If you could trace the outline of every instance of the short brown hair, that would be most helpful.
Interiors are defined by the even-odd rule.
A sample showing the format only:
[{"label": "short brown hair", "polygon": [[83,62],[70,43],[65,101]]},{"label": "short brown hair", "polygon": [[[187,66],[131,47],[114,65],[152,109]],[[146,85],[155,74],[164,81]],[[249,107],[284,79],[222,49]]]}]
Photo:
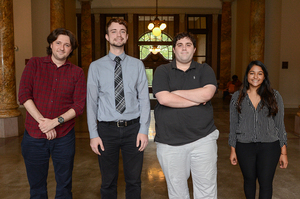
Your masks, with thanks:
[{"label": "short brown hair", "polygon": [[47,38],[47,39],[49,46],[47,48],[47,53],[48,55],[52,55],[52,53],[51,44],[55,41],[56,41],[59,35],[64,35],[69,36],[72,49],[72,51],[69,55],[68,57],[71,57],[73,55],[73,51],[78,47],[78,44],[76,38],[72,32],[66,29],[62,28],[57,28],[51,32]]},{"label": "short brown hair", "polygon": [[108,34],[108,29],[112,23],[117,23],[121,25],[124,25],[126,29],[126,33],[128,29],[128,27],[127,23],[124,19],[118,18],[111,18],[107,24],[106,27],[106,34]]}]

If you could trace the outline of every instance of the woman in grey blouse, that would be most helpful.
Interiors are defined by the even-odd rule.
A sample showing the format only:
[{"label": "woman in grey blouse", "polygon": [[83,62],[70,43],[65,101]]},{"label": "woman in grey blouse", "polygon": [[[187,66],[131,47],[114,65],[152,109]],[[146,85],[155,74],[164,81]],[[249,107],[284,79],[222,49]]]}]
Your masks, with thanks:
[{"label": "woman in grey blouse", "polygon": [[284,122],[284,107],[282,98],[278,91],[271,88],[267,70],[264,64],[259,61],[252,61],[247,67],[241,90],[234,93],[230,103],[230,125],[229,144],[231,148],[230,160],[232,165],[239,163],[244,179],[244,191],[247,199],[255,199],[256,185],[256,181],[258,178],[259,186],[259,199],[272,199],[272,184],[277,164],[279,163],[281,168],[286,168],[288,164],[287,151],[287,140]]}]

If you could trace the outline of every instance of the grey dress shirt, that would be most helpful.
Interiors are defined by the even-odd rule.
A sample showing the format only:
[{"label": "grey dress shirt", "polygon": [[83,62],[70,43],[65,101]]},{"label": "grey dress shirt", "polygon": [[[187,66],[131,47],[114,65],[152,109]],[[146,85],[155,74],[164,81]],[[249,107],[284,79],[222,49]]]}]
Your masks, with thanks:
[{"label": "grey dress shirt", "polygon": [[278,91],[274,90],[275,99],[276,99],[278,107],[278,113],[274,116],[268,116],[269,110],[265,105],[261,110],[262,103],[260,101],[256,109],[253,105],[247,93],[242,102],[241,107],[241,113],[238,113],[237,108],[237,102],[239,94],[239,91],[236,91],[233,95],[230,104],[230,123],[229,146],[235,147],[237,141],[242,143],[271,142],[280,141],[280,147],[287,145],[287,134],[285,129],[284,120],[284,107],[282,98]]},{"label": "grey dress shirt", "polygon": [[91,63],[89,68],[87,84],[87,120],[90,137],[91,138],[99,137],[97,129],[97,121],[106,121],[106,122],[122,120],[131,120],[140,117],[140,125],[139,133],[148,134],[148,130],[150,122],[150,104],[148,88],[148,83],[145,71],[145,68],[141,60],[129,56],[124,53],[120,55],[121,61],[123,79],[126,109],[123,114],[117,113],[115,106],[114,83],[114,70],[116,63],[114,60],[116,56],[109,51],[109,54]]}]

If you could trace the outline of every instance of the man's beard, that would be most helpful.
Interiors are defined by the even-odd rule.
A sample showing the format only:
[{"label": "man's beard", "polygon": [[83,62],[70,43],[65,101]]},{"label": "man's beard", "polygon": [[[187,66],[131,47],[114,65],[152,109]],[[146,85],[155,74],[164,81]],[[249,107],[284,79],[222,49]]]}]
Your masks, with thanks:
[{"label": "man's beard", "polygon": [[112,43],[110,43],[111,46],[118,47],[122,47],[127,43],[123,43],[119,45]]}]

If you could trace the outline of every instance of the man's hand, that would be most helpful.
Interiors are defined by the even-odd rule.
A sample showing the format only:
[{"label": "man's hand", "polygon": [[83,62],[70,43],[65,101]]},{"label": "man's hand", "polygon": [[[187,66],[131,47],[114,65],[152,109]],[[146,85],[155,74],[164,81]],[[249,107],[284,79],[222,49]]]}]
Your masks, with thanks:
[{"label": "man's hand", "polygon": [[46,135],[48,140],[54,140],[52,139],[56,138],[57,134],[55,129],[53,129],[49,131],[44,134]]},{"label": "man's hand", "polygon": [[55,128],[59,123],[58,124],[57,118],[53,119],[43,118],[39,118],[39,122],[40,120],[38,127],[39,125],[40,130],[44,133],[46,133],[50,131],[50,130]]},{"label": "man's hand", "polygon": [[139,133],[138,134],[137,136],[136,147],[139,147],[140,145],[139,151],[143,151],[146,147],[148,144],[148,135]]},{"label": "man's hand", "polygon": [[104,146],[101,138],[99,137],[94,138],[90,139],[90,144],[91,148],[95,154],[96,153],[97,155],[101,155],[100,150],[99,152],[98,146],[100,145],[101,150],[104,151]]}]

